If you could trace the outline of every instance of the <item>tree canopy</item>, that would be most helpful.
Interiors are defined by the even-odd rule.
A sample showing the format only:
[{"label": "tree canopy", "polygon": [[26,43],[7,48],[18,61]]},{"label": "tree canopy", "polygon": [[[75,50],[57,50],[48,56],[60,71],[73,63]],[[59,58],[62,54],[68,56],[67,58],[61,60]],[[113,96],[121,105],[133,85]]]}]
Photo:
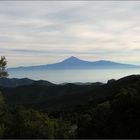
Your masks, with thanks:
[{"label": "tree canopy", "polygon": [[5,56],[1,56],[0,63],[0,77],[7,77],[8,76],[8,72],[6,71],[7,61]]}]

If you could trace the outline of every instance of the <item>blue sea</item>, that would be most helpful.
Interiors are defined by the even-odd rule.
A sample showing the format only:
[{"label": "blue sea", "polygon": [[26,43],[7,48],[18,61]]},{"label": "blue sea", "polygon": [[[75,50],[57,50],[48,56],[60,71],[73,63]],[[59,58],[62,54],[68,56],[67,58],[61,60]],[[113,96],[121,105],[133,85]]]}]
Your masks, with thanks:
[{"label": "blue sea", "polygon": [[35,80],[46,80],[57,84],[71,82],[69,83],[81,82],[85,83],[86,82],[101,82],[105,83],[110,79],[118,79],[123,77],[126,76],[134,74],[140,74],[140,68],[131,68],[127,69],[93,69],[69,70],[37,70],[19,71],[15,70],[9,71],[9,78],[29,78]]}]

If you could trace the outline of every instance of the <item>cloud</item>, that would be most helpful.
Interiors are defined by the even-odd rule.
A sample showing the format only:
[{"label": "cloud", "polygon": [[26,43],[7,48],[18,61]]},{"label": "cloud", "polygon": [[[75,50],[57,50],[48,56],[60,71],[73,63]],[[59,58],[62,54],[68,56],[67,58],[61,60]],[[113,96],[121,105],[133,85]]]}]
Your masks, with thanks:
[{"label": "cloud", "polygon": [[59,61],[67,57],[74,55],[83,59],[91,60],[93,61],[99,59],[108,59],[116,61],[120,61],[129,63],[140,64],[139,50],[140,50],[139,44],[140,36],[140,27],[139,29],[140,21],[139,15],[140,13],[140,1],[98,1],[100,2],[94,1],[36,1],[37,2],[29,1],[24,1],[20,2],[16,1],[8,1],[2,2],[1,0],[0,5],[0,55],[5,55],[9,61],[9,66],[26,65],[33,65],[50,63]]}]

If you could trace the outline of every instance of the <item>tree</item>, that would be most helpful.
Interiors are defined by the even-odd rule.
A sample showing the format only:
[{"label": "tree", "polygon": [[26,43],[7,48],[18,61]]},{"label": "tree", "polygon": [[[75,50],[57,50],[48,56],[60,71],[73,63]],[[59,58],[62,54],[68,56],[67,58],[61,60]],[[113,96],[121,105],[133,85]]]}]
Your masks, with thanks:
[{"label": "tree", "polygon": [[7,61],[5,57],[6,56],[1,56],[0,63],[0,77],[7,77],[8,76],[8,72],[6,71]]}]

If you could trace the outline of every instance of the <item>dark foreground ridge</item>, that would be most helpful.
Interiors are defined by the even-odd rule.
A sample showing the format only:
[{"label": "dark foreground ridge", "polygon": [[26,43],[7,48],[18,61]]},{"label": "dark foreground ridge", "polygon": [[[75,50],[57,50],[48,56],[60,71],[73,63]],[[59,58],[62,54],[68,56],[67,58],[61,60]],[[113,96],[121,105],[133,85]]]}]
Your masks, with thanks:
[{"label": "dark foreground ridge", "polygon": [[54,84],[50,82],[42,80],[37,80],[39,81],[32,80],[28,78],[24,78],[20,79],[16,78],[0,78],[0,86],[5,87],[15,87],[29,85],[40,85],[49,86],[53,86]]},{"label": "dark foreground ridge", "polygon": [[140,75],[132,75],[116,80],[109,80],[107,84],[97,83],[87,84],[89,85],[73,84],[71,83],[63,85],[53,85],[53,86],[42,84],[32,84],[14,87],[0,87],[0,91],[2,91],[0,98],[0,138],[63,138],[67,139],[72,138],[77,138],[81,139],[94,138],[140,138],[140,82]]}]

